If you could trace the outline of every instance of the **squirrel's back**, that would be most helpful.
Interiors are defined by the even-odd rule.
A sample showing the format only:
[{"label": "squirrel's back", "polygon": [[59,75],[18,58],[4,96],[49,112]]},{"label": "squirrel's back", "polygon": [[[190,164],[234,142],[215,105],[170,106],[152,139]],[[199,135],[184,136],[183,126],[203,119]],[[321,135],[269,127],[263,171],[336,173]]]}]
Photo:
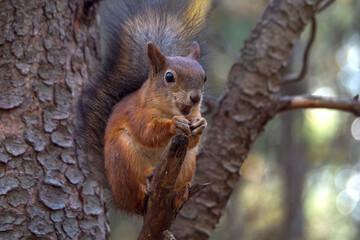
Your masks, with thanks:
[{"label": "squirrel's back", "polygon": [[102,64],[98,73],[85,87],[78,104],[79,113],[77,119],[77,134],[82,151],[86,154],[86,166],[90,168],[91,176],[106,184],[106,178],[103,160],[103,147],[105,127],[114,105],[120,101],[123,97],[140,88],[148,77],[150,69],[146,56],[146,44],[151,40],[166,56],[187,56],[189,47],[193,41],[197,41],[202,49],[206,49],[204,45],[204,24],[209,0],[126,0],[124,1],[112,1],[104,12],[101,19],[105,26],[105,53],[102,59]]}]

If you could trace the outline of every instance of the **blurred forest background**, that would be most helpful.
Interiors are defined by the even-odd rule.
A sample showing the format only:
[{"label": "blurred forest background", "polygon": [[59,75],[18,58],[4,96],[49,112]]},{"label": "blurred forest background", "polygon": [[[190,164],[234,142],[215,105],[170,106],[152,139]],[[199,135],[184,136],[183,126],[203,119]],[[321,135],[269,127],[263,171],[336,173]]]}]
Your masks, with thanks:
[{"label": "blurred forest background", "polygon": [[[240,171],[242,178],[232,196],[225,214],[210,239],[215,240],[225,239],[234,240],[280,240],[284,239],[329,240],[343,240],[360,239],[360,118],[355,119],[350,113],[328,110],[299,110],[281,114],[272,120],[256,143]],[[283,95],[313,94],[317,95],[350,98],[360,93],[360,0],[338,0],[317,16],[317,35],[311,51],[308,75],[301,82],[288,85],[282,89]],[[211,36],[206,95],[219,98],[226,85],[228,72],[237,57],[244,41],[269,2],[268,0],[219,0],[211,11],[209,21],[209,29]],[[118,213],[111,211],[110,216],[112,239],[136,239],[142,223],[142,219],[123,217]],[[299,72],[302,64],[302,57],[309,35],[309,29],[306,30],[296,46],[286,73]]]}]

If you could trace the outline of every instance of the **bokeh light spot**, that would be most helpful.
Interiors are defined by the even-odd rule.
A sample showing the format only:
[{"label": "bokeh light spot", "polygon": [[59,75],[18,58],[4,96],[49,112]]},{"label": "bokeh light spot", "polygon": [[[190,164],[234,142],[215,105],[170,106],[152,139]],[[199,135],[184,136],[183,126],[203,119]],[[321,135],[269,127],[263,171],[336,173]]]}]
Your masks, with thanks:
[{"label": "bokeh light spot", "polygon": [[243,178],[249,181],[256,182],[258,183],[262,181],[265,175],[266,171],[266,165],[265,160],[262,155],[254,154],[250,154],[243,164],[240,170],[240,173]]},{"label": "bokeh light spot", "polygon": [[360,141],[360,118],[358,118],[354,120],[351,127],[351,132],[354,139]]},{"label": "bokeh light spot", "polygon": [[350,178],[348,182],[347,181],[346,189],[350,189],[354,190],[358,192],[359,195],[360,191],[360,174],[355,174],[357,175],[354,175]]},{"label": "bokeh light spot", "polygon": [[353,172],[354,171],[350,168],[347,168],[343,169],[336,175],[335,180],[335,185],[338,190],[341,191],[345,189],[348,181],[351,176],[352,176]]},{"label": "bokeh light spot", "polygon": [[351,213],[355,208],[359,200],[359,192],[355,190],[350,189],[346,189],[339,194],[336,200],[336,204],[339,211],[341,213],[345,215],[347,215]]},{"label": "bokeh light spot", "polygon": [[347,56],[347,61],[350,68],[355,71],[359,71],[360,61],[359,57],[360,55],[360,50],[358,46],[353,46],[349,48]]}]

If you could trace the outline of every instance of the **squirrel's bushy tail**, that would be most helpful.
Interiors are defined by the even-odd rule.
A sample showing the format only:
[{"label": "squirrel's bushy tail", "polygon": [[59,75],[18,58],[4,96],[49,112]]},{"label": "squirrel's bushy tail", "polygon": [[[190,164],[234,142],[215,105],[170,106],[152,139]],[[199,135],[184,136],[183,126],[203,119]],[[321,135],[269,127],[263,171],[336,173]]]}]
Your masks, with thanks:
[{"label": "squirrel's bushy tail", "polygon": [[113,106],[120,101],[123,97],[140,88],[143,83],[148,77],[150,68],[146,55],[146,42],[152,41],[166,56],[188,56],[189,47],[194,40],[198,42],[204,56],[204,27],[206,15],[210,5],[208,0],[126,0],[124,1],[112,1],[102,15],[102,24],[105,24],[105,51],[99,73],[85,87],[78,104],[77,135],[82,150],[86,155],[86,165],[90,171],[90,176],[106,184],[103,155],[103,142],[106,123],[111,113]]}]

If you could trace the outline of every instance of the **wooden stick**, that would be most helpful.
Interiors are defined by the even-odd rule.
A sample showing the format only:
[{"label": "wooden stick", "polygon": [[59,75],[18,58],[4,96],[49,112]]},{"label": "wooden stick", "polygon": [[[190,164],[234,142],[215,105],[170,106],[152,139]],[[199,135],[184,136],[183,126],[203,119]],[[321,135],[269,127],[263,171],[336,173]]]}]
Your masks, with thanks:
[{"label": "wooden stick", "polygon": [[176,239],[172,233],[168,230],[167,230],[163,232],[163,235],[167,238],[165,239],[172,240],[176,240]]},{"label": "wooden stick", "polygon": [[[137,240],[160,240],[164,239],[167,232],[170,228],[176,218],[177,212],[173,207],[174,187],[187,151],[188,141],[188,137],[183,134],[178,134],[171,140],[155,170],[154,173],[150,189],[150,195],[148,201],[146,213],[144,217],[144,223],[140,234]],[[189,199],[204,188],[209,184],[194,184],[189,190]]]}]

